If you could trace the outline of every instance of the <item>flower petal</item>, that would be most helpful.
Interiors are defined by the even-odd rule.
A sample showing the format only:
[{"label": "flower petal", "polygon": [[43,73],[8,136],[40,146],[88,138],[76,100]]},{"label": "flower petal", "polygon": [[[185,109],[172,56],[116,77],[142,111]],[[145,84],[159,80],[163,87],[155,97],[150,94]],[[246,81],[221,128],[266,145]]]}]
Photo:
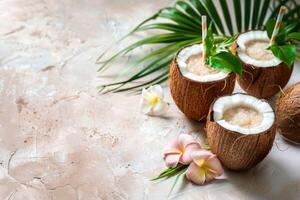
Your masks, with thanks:
[{"label": "flower petal", "polygon": [[165,156],[168,154],[172,154],[176,153],[181,152],[179,147],[178,140],[176,139],[171,142],[172,143],[167,144],[163,150],[164,157]]},{"label": "flower petal", "polygon": [[143,88],[142,92],[142,96],[144,99],[148,99],[148,98],[151,94],[149,90],[144,88]]},{"label": "flower petal", "polygon": [[169,105],[168,103],[161,100],[153,107],[151,114],[152,115],[158,116],[164,114],[168,109]]},{"label": "flower petal", "polygon": [[184,149],[190,144],[198,144],[200,145],[191,135],[187,134],[180,134],[178,138],[179,142],[183,149]]},{"label": "flower petal", "polygon": [[208,171],[207,170],[205,174],[205,178],[206,182],[208,182],[214,179],[215,179],[216,175],[217,176],[214,172]]},{"label": "flower petal", "polygon": [[170,155],[166,155],[164,159],[165,161],[166,166],[170,168],[172,168],[176,167],[179,161],[181,155],[179,154],[168,154]]},{"label": "flower petal", "polygon": [[148,90],[152,93],[156,95],[160,98],[163,99],[164,96],[162,87],[159,85],[152,85],[154,86],[150,86]]},{"label": "flower petal", "polygon": [[201,148],[200,144],[196,143],[194,143],[187,145],[187,147],[185,149],[183,154],[180,159],[180,163],[184,164],[188,164],[192,162],[193,158],[192,160],[191,154],[196,151],[201,150]]},{"label": "flower petal", "polygon": [[193,161],[189,166],[186,172],[186,176],[188,180],[192,181],[194,183],[199,185],[203,185],[205,182],[205,171],[201,168],[197,166]]},{"label": "flower petal", "polygon": [[215,179],[222,180],[227,179],[227,178],[226,174],[223,173],[222,175],[215,177]]},{"label": "flower petal", "polygon": [[212,156],[214,155],[210,152],[202,149],[191,153],[191,156],[194,162],[200,167],[202,166],[199,166],[199,163],[202,163],[203,160],[206,160]]},{"label": "flower petal", "polygon": [[162,87],[159,85],[155,85],[151,86],[147,89],[144,88],[142,91],[141,107],[144,114],[146,114],[154,116],[158,116],[164,114],[167,110],[169,106],[169,104],[164,100],[164,96]]},{"label": "flower petal", "polygon": [[151,95],[148,90],[144,89],[143,89],[142,93],[142,97],[140,103],[141,111],[145,114],[149,114],[151,112],[152,108],[152,106],[150,100]]},{"label": "flower petal", "polygon": [[216,177],[221,176],[224,172],[223,168],[219,160],[216,155],[214,155],[209,158],[208,159],[206,162],[210,169],[211,167],[212,171],[214,171],[216,175]]},{"label": "flower petal", "polygon": [[145,114],[150,114],[152,109],[152,106],[151,105],[146,103],[147,102],[142,102],[141,105],[142,112]]}]

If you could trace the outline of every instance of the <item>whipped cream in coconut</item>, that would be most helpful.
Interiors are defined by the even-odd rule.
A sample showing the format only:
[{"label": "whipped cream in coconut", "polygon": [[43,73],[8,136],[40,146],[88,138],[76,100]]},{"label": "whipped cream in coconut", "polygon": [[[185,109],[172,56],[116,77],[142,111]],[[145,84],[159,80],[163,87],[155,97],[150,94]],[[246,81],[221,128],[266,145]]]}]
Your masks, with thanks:
[{"label": "whipped cream in coconut", "polygon": [[269,39],[266,31],[251,31],[240,34],[236,41],[238,46],[237,52],[239,57],[244,63],[253,65],[259,67],[272,67],[280,64],[282,61],[275,57],[271,51],[271,50],[266,49],[269,47]]},{"label": "whipped cream in coconut", "polygon": [[230,72],[213,68],[207,65],[203,64],[202,59],[203,45],[201,44],[197,44],[185,48],[180,51],[176,59],[177,62],[180,70],[183,76],[192,80],[202,82],[207,82],[219,80],[226,78],[228,76]]},{"label": "whipped cream in coconut", "polygon": [[272,127],[275,119],[275,115],[273,110],[267,102],[245,94],[233,94],[235,95],[221,97],[214,103],[213,108],[213,117],[215,122],[226,129],[237,132],[243,134],[257,134],[265,131]]},{"label": "whipped cream in coconut", "polygon": [[264,61],[271,60],[275,58],[275,57],[272,52],[273,51],[266,49],[269,47],[269,43],[268,41],[260,40],[251,40],[245,44],[246,49],[246,53],[251,57],[254,59]]},{"label": "whipped cream in coconut", "polygon": [[187,63],[187,67],[188,71],[196,75],[201,76],[211,75],[219,73],[219,70],[218,70],[207,65],[203,63],[202,54],[197,54],[189,57],[186,62]]},{"label": "whipped cream in coconut", "polygon": [[239,105],[226,109],[223,115],[224,120],[230,124],[239,126],[243,128],[252,128],[261,124],[263,118],[262,113],[261,113],[254,108],[246,105]]}]

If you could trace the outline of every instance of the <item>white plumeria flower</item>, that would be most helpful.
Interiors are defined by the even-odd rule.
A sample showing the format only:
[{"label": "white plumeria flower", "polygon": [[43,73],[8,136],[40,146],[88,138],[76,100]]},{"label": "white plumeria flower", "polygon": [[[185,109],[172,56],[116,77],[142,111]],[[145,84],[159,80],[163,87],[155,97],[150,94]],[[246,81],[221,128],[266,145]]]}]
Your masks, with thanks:
[{"label": "white plumeria flower", "polygon": [[147,89],[143,89],[142,94],[141,104],[142,112],[145,114],[153,116],[158,116],[164,114],[167,110],[169,106],[169,104],[164,98],[163,90],[161,86],[159,85],[155,85],[151,86]]}]

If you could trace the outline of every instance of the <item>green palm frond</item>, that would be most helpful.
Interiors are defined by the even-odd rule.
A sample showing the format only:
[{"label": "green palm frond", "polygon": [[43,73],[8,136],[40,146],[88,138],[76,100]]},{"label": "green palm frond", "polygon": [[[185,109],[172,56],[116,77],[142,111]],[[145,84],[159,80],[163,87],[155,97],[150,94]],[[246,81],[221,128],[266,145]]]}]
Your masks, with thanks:
[{"label": "green palm frond", "polygon": [[[284,20],[289,23],[300,19],[300,5],[294,0],[198,0],[178,0],[173,7],[162,8],[156,13],[141,23],[129,33],[120,40],[123,40],[141,32],[147,33],[152,32],[151,35],[132,44],[118,52],[106,60],[102,60],[106,52],[100,55],[96,62],[101,65],[98,71],[102,73],[106,69],[115,61],[143,46],[147,46],[155,48],[152,52],[146,54],[141,58],[129,64],[126,68],[127,70],[135,69],[136,72],[125,76],[123,81],[116,81],[112,83],[99,86],[99,91],[104,93],[107,92],[122,92],[127,91],[138,92],[141,88],[164,82],[168,79],[168,71],[169,65],[175,54],[182,48],[197,43],[201,43],[201,16],[206,14],[208,23],[213,22],[213,32],[217,35],[216,39],[220,42],[237,33],[253,29],[262,29],[268,20],[277,16],[280,6],[285,5],[288,10]],[[299,25],[296,30],[300,30]]]}]

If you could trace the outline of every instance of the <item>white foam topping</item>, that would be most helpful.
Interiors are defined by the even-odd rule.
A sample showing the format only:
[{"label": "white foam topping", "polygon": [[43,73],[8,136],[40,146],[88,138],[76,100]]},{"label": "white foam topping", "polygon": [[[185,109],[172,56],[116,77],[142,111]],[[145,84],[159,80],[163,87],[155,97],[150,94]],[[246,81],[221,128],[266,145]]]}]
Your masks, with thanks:
[{"label": "white foam topping", "polygon": [[[244,94],[232,94],[234,95],[221,97],[216,100],[213,106],[213,117],[215,122],[226,129],[246,135],[251,134],[257,134],[265,131],[269,129],[273,124],[275,119],[275,115],[273,110],[270,105],[266,102],[255,97]],[[249,128],[231,124],[224,119],[224,113],[225,111],[238,105],[242,105],[250,107],[254,109],[262,114],[262,121],[259,125]]]},{"label": "white foam topping", "polygon": [[272,59],[268,60],[258,60],[251,57],[246,53],[246,44],[249,42],[254,41],[256,40],[269,42],[269,39],[266,31],[262,31],[256,30],[258,31],[250,31],[240,34],[236,41],[238,46],[237,52],[240,59],[245,63],[250,64],[257,67],[273,67],[280,64],[282,61],[276,57],[274,56]]},{"label": "white foam topping", "polygon": [[200,76],[190,72],[187,68],[187,62],[189,58],[190,57],[194,55],[201,54],[203,50],[203,45],[201,44],[196,44],[185,48],[180,51],[176,59],[178,65],[181,72],[183,76],[189,79],[200,82],[207,82],[219,80],[226,78],[230,72],[222,70],[218,70],[219,72],[217,73]]}]

